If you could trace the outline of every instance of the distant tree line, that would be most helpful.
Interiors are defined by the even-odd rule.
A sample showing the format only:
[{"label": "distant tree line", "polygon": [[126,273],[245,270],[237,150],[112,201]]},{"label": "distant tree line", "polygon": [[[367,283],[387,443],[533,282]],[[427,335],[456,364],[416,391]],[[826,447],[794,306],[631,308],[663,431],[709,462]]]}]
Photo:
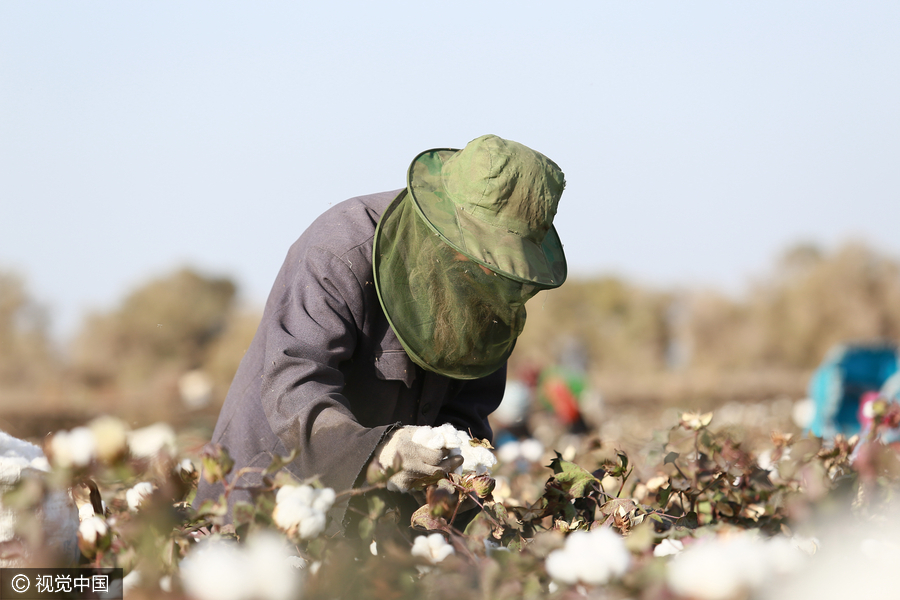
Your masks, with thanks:
[{"label": "distant tree line", "polygon": [[[591,372],[631,377],[668,372],[748,370],[776,368],[810,371],[834,343],[862,339],[900,339],[900,264],[894,259],[861,244],[848,244],[829,254],[812,246],[798,246],[786,252],[769,274],[738,299],[713,290],[656,290],[615,277],[574,278],[558,289],[538,294],[528,305],[528,323],[511,361],[511,370],[558,361],[565,348],[573,344],[582,349]],[[259,312],[237,306],[237,286],[232,280],[184,268],[142,284],[111,310],[87,315],[77,335],[63,348],[56,348],[48,336],[48,312],[28,294],[23,277],[0,271],[0,401],[5,409],[13,399],[52,397],[63,403],[123,408],[154,403],[163,406],[178,402],[178,381],[185,373],[200,370],[209,377],[215,400],[220,402],[259,322]]]},{"label": "distant tree line", "polygon": [[[754,284],[744,297],[736,298],[711,290],[660,291],[638,286],[617,278],[572,279],[558,289],[540,294],[528,306],[528,324],[520,346],[528,346],[528,354],[539,350],[547,359],[556,347],[551,341],[565,335],[579,339],[592,357],[592,365],[601,370],[648,371],[688,365],[721,368],[780,366],[804,369],[813,368],[832,344],[855,339],[900,339],[900,263],[861,244],[848,244],[829,255],[812,246],[796,246],[785,253],[768,276]],[[672,365],[672,347],[681,343],[687,356],[681,365]],[[552,343],[537,344],[542,339]]]}]

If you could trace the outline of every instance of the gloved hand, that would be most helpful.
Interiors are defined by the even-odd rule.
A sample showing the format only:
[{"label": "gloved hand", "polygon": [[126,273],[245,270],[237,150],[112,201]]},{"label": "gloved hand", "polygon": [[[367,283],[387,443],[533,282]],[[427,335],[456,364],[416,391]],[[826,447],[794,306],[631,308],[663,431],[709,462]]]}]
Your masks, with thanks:
[{"label": "gloved hand", "polygon": [[392,491],[407,492],[416,487],[416,481],[441,471],[447,473],[456,469],[462,464],[463,456],[448,457],[449,449],[433,449],[413,441],[413,436],[418,427],[414,426],[406,426],[395,430],[376,448],[374,455],[383,468],[400,468],[397,472],[388,479],[387,488]]}]

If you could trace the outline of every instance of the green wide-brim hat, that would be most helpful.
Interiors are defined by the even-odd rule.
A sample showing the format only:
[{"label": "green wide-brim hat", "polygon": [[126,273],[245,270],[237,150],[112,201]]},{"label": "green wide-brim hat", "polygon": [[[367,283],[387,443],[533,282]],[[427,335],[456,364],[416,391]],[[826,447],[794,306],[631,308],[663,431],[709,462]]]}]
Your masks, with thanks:
[{"label": "green wide-brim hat", "polygon": [[486,376],[501,367],[508,358],[525,323],[525,302],[540,290],[558,287],[566,279],[566,263],[561,244],[552,222],[565,183],[562,172],[552,161],[525,146],[493,136],[484,136],[469,143],[463,150],[437,149],[422,152],[412,162],[407,174],[407,186],[386,209],[379,220],[373,245],[373,272],[377,296],[391,327],[411,359],[421,367],[452,378],[469,379]]},{"label": "green wide-brim hat", "polygon": [[545,156],[521,144],[491,135],[476,138],[463,149],[432,149],[421,153],[412,161],[407,174],[408,201],[413,202],[428,226],[448,244],[469,258],[512,280],[533,284],[545,289],[561,286],[567,275],[567,266],[562,244],[552,223],[565,183],[564,175],[558,166]]}]

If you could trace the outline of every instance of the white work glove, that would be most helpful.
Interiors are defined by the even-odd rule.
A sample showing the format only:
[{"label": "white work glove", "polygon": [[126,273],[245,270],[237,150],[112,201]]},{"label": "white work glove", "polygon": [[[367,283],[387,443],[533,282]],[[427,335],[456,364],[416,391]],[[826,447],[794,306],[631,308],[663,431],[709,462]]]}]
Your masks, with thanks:
[{"label": "white work glove", "polygon": [[388,479],[387,488],[392,491],[407,492],[417,487],[416,482],[441,471],[447,473],[456,469],[462,462],[462,456],[448,457],[449,449],[434,449],[412,441],[418,426],[406,426],[395,430],[376,448],[374,455],[384,469],[394,468],[400,469]]}]

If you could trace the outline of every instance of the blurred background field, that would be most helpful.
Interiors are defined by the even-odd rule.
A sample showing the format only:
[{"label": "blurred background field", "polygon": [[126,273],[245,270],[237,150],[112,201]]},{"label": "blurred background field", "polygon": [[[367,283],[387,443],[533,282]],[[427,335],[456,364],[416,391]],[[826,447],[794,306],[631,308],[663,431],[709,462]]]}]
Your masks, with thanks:
[{"label": "blurred background field", "polygon": [[[733,296],[710,289],[656,289],[617,277],[573,278],[560,289],[539,294],[528,305],[528,323],[510,362],[509,380],[526,379],[528,372],[579,360],[588,391],[583,412],[592,432],[631,451],[644,445],[653,430],[670,428],[682,410],[716,411],[716,425],[736,425],[766,436],[772,431],[799,431],[792,414],[796,401],[804,398],[811,373],[832,345],[846,341],[900,339],[900,262],[861,244],[850,243],[831,253],[806,245],[790,248],[745,295]],[[0,275],[0,428],[14,435],[36,439],[103,414],[115,414],[136,427],[163,420],[202,437],[210,433],[235,370],[256,329],[261,311],[238,304],[239,282],[186,267],[140,284],[107,311],[88,314],[71,340],[55,340],[47,329],[52,314],[29,289],[27,277],[7,271]]]},{"label": "blurred background field", "polygon": [[410,160],[425,148],[458,147],[488,132],[526,144],[556,161],[566,174],[566,190],[554,222],[565,247],[571,278],[562,288],[531,300],[528,323],[509,367],[512,379],[578,358],[592,394],[591,424],[609,438],[645,435],[669,409],[702,410],[727,406],[737,422],[759,424],[756,406],[792,425],[787,404],[803,397],[809,376],[828,348],[836,342],[900,338],[898,275],[900,204],[900,77],[900,5],[894,2],[694,3],[529,2],[489,3],[462,0],[450,4],[269,2],[264,5],[210,2],[135,4],[2,2],[0,10],[0,428],[32,439],[103,413],[117,414],[136,426],[162,420],[208,432],[259,318],[262,303],[289,245],[324,210],[345,198],[402,187]]}]

